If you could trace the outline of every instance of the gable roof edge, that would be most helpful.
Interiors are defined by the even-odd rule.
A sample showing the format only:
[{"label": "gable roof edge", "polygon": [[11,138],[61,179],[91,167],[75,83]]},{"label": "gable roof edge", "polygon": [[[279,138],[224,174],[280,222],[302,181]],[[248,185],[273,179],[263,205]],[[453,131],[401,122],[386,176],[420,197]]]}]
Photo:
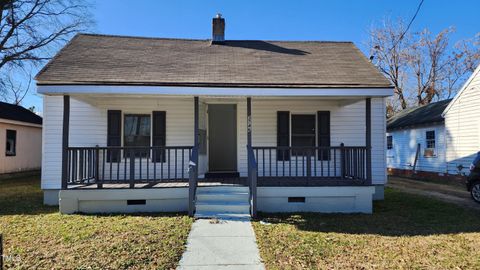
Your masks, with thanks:
[{"label": "gable roof edge", "polygon": [[445,117],[446,114],[456,102],[463,93],[468,87],[476,76],[479,75],[480,71],[480,63],[477,67],[466,82],[464,84],[461,89],[455,96],[453,99],[445,109],[442,114],[442,117]]},{"label": "gable roof edge", "polygon": [[73,42],[76,39],[80,36],[83,35],[87,35],[83,33],[77,33],[50,59],[38,72],[33,79],[38,81],[38,77],[46,71],[51,65],[51,63],[59,57],[63,51],[65,51]]}]

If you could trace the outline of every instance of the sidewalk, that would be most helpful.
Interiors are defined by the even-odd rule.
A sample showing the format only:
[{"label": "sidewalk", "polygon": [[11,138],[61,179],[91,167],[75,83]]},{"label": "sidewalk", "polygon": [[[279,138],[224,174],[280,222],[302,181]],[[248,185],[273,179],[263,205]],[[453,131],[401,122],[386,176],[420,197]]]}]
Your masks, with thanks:
[{"label": "sidewalk", "polygon": [[480,205],[472,200],[468,191],[460,186],[456,186],[440,184],[405,178],[389,176],[387,187],[389,187],[403,191],[409,193],[422,195],[432,197],[444,201],[456,204],[461,206],[475,209],[480,211]]},{"label": "sidewalk", "polygon": [[254,232],[249,220],[218,220],[200,219],[195,221],[190,232],[187,243],[187,249],[183,255],[179,265],[178,269],[265,269],[261,262]]}]

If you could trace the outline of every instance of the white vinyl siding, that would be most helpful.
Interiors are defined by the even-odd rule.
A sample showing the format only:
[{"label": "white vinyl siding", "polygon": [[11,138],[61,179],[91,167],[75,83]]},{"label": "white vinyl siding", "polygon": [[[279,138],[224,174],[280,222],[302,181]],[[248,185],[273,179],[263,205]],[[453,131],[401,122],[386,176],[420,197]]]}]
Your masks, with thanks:
[{"label": "white vinyl siding", "polygon": [[[465,174],[469,173],[469,166],[473,160],[477,152],[480,151],[480,121],[479,117],[480,99],[480,67],[478,67],[472,78],[464,87],[464,89],[453,102],[445,115],[446,138],[448,147],[447,150],[447,169],[450,174],[456,174],[460,173]],[[459,171],[457,167],[462,166],[463,170]]]},{"label": "white vinyl siding", "polygon": [[[276,133],[277,111],[290,111],[290,114],[314,114],[318,111],[330,111],[331,139],[331,146],[339,146],[342,142],[347,146],[365,146],[365,99],[343,107],[338,101],[332,100],[305,100],[295,99],[273,100],[265,100],[252,98],[252,108],[253,146],[276,146]],[[385,149],[386,142],[385,135],[385,111],[384,107],[385,103],[383,98],[372,98],[372,176],[374,184],[384,184],[386,180]],[[246,141],[239,143],[240,156],[239,169],[242,174],[247,171],[246,154],[245,147]],[[241,115],[239,129],[241,133],[245,133],[246,105],[239,105],[239,113]],[[242,134],[241,141],[247,135]],[[316,169],[320,170],[319,162]]]},{"label": "white vinyl siding", "polygon": [[[445,130],[444,125],[433,125],[431,126],[397,130],[389,132],[387,132],[387,136],[392,136],[393,144],[393,149],[387,149],[387,167],[391,168],[407,170],[412,170],[413,168],[418,143],[420,143],[420,149],[419,158],[417,162],[416,170],[421,171],[444,173],[446,173],[445,152],[446,152],[445,135]],[[426,142],[426,131],[435,131],[435,142],[434,157],[425,157],[424,152],[427,147]]]},{"label": "white vinyl siding", "polygon": [[[123,114],[149,114],[153,111],[166,111],[166,146],[193,146],[193,97],[109,97],[103,96],[86,98],[87,102],[82,98],[71,96],[69,146],[106,146],[107,134],[107,110],[121,110]],[[253,146],[276,146],[276,123],[277,111],[288,111],[292,114],[314,114],[318,111],[331,111],[331,146],[339,146],[342,142],[347,146],[365,146],[365,98],[349,105],[343,105],[342,101],[337,100],[305,99],[294,98],[282,99],[265,99],[252,97]],[[61,185],[61,161],[63,102],[63,96],[44,96],[44,126],[42,182],[42,189],[58,189]],[[385,138],[385,98],[372,98],[372,175],[374,184],[382,184],[386,183]],[[200,97],[200,128],[208,128],[206,124],[208,116],[207,111],[208,103],[237,103],[237,136],[238,170],[242,176],[246,176],[247,172],[246,137],[246,98],[217,99]],[[208,170],[208,157],[203,155],[199,161],[199,171],[200,175]]]}]

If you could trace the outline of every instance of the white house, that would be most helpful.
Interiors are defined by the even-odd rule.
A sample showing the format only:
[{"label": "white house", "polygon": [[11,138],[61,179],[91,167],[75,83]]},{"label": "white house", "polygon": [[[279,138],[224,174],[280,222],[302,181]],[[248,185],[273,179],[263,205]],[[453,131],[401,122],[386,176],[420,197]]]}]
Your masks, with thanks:
[{"label": "white house", "polygon": [[212,216],[230,213],[255,215],[256,211],[273,212],[294,211],[343,212],[372,212],[372,195],[381,198],[386,180],[385,137],[385,98],[393,94],[392,86],[351,42],[224,40],[224,18],[213,19],[213,40],[169,39],[81,34],[74,37],[36,77],[38,92],[44,96],[44,122],[42,186],[47,204],[59,203],[62,213],[85,212],[187,211],[198,216]]},{"label": "white house", "polygon": [[470,165],[480,148],[480,122],[479,118],[480,98],[480,65],[474,72],[448,106],[443,113],[445,120],[447,150],[446,152],[447,170],[449,174],[468,175]]},{"label": "white house", "polygon": [[438,178],[446,175],[447,171],[446,158],[445,126],[442,113],[451,100],[449,99],[405,110],[388,119],[387,124],[387,167],[390,174],[394,175],[407,176],[415,173],[417,177]]},{"label": "white house", "polygon": [[0,144],[4,147],[0,156],[0,177],[11,177],[19,174],[32,173],[37,173],[41,166],[41,160],[42,122],[42,118],[29,110],[18,105],[0,102]]}]

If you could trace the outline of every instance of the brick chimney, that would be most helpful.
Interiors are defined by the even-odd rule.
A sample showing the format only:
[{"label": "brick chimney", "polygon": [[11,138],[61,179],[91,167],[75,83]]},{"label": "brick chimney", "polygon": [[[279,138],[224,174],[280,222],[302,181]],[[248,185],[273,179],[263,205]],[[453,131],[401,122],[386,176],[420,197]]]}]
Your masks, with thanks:
[{"label": "brick chimney", "polygon": [[224,42],[225,40],[225,20],[219,12],[216,16],[217,17],[213,18],[212,25],[212,43],[215,44],[220,44]]}]

